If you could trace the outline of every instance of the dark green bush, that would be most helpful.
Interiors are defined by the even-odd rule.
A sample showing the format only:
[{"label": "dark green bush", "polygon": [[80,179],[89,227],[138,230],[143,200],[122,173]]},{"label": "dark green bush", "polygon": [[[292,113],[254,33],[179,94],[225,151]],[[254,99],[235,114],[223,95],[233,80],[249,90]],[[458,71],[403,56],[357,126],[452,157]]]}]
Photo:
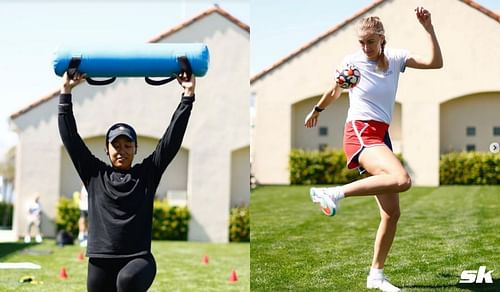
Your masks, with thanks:
[{"label": "dark green bush", "polygon": [[159,201],[154,201],[153,218],[152,238],[159,240],[187,240],[188,230],[188,226],[190,218],[190,214],[188,211],[187,207],[170,206],[167,202]]},{"label": "dark green bush", "polygon": [[[361,178],[357,169],[349,170],[346,166],[346,157],[343,150],[335,149],[328,149],[321,151],[310,151],[298,149],[294,149],[290,152],[289,159],[290,181],[291,184],[303,184],[307,185],[314,184],[345,184]],[[396,154],[399,160],[404,163],[402,156],[400,154]]]},{"label": "dark green bush", "polygon": [[[167,202],[155,201],[154,204],[153,214],[152,237],[154,239],[167,240],[187,240],[188,226],[190,215],[186,207],[170,206]],[[78,220],[80,216],[80,211],[74,200],[62,197],[59,200],[56,219],[57,229],[59,230],[63,229],[69,231],[76,238],[78,231]]]},{"label": "dark green bush", "polygon": [[230,241],[233,242],[250,242],[250,211],[248,207],[237,207],[230,210],[230,223],[229,227]]},{"label": "dark green bush", "polygon": [[60,197],[57,207],[56,222],[57,230],[65,230],[71,233],[75,239],[78,234],[78,222],[80,215],[80,211],[78,206],[73,199],[71,199],[64,197]]},{"label": "dark green bush", "polygon": [[440,165],[440,184],[445,185],[457,184],[460,185],[495,185],[500,183],[500,155],[491,153],[475,152],[454,152],[442,155],[441,154]]},{"label": "dark green bush", "polygon": [[13,226],[12,225],[13,205],[9,203],[4,202],[0,202],[0,227],[5,228],[10,228]]},{"label": "dark green bush", "polygon": [[342,150],[328,149],[321,151],[309,151],[298,149],[293,149],[289,156],[290,184],[345,184],[359,178],[359,175],[357,171],[349,170],[346,167],[346,158]]}]

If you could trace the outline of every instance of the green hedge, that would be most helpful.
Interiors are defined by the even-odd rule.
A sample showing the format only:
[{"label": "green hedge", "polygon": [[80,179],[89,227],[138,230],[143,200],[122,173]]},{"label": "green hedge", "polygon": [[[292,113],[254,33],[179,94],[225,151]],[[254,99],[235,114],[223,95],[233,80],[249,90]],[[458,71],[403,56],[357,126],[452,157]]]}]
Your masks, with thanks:
[{"label": "green hedge", "polygon": [[156,240],[187,240],[188,231],[188,227],[190,216],[187,207],[170,206],[167,202],[159,201],[154,201],[153,218],[152,238]]},{"label": "green hedge", "polygon": [[248,207],[237,207],[230,210],[230,227],[229,225],[230,241],[233,242],[250,242],[250,211]]},{"label": "green hedge", "polygon": [[460,185],[495,185],[500,183],[500,155],[498,154],[478,152],[454,152],[442,155],[441,154],[440,163],[440,184],[445,185],[457,184]]},{"label": "green hedge", "polygon": [[[188,226],[190,215],[186,207],[170,206],[168,203],[159,201],[154,201],[152,235],[153,239],[166,240],[187,240]],[[58,201],[56,221],[58,231],[59,230],[67,230],[76,238],[78,231],[78,221],[80,216],[80,212],[79,208],[73,199],[62,197]]]},{"label": "green hedge", "polygon": [[9,230],[12,226],[13,209],[13,205],[5,202],[0,202],[0,227],[5,228],[9,228]]},{"label": "green hedge", "polygon": [[328,149],[321,151],[309,151],[298,149],[293,149],[290,153],[289,158],[290,184],[344,184],[355,180],[359,178],[359,173],[355,170],[348,170],[346,167],[346,158],[342,150]]},{"label": "green hedge", "polygon": [[[156,240],[187,240],[188,228],[190,217],[187,207],[170,206],[168,203],[160,201],[154,201],[153,217],[152,238]],[[78,222],[80,211],[74,200],[63,197],[58,200],[56,222],[58,230],[64,229],[70,232],[76,238],[78,231]],[[248,207],[239,207],[237,208],[232,208],[230,212],[230,223],[229,227],[230,241],[237,242],[250,242],[250,216]]]},{"label": "green hedge", "polygon": [[[294,149],[290,152],[289,159],[290,181],[291,184],[303,184],[307,185],[316,184],[345,184],[361,178],[357,169],[349,170],[346,166],[346,158],[343,150],[335,149],[328,149],[321,151],[311,151],[299,149]],[[404,164],[404,161],[401,154],[396,154],[397,158]]]},{"label": "green hedge", "polygon": [[[342,150],[329,149],[322,151],[308,151],[295,149],[290,152],[289,159],[290,180],[291,184],[345,184],[360,178],[356,170],[348,170],[346,167],[346,159]],[[455,184],[464,185],[495,185],[500,183],[500,155],[486,152],[455,152],[441,155],[440,162],[440,184],[445,185]],[[401,155],[397,154],[399,160],[404,163]]]}]

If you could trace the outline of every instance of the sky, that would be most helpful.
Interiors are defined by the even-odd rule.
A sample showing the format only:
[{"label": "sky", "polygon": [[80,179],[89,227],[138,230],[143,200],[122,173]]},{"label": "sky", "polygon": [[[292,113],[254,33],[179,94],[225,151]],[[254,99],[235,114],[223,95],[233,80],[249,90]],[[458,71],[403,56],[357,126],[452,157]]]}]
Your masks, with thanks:
[{"label": "sky", "polygon": [[[356,0],[352,1],[330,0],[291,1],[287,0],[143,0],[75,0],[71,1],[55,0],[0,0],[0,160],[8,148],[17,143],[17,135],[9,129],[8,119],[10,115],[59,88],[60,78],[54,74],[52,66],[53,53],[59,45],[79,43],[91,44],[96,43],[145,42],[153,37],[210,8],[216,3],[223,9],[251,27],[251,77],[266,68],[374,1],[370,0]],[[496,12],[500,12],[500,0],[475,0],[480,4]]]}]

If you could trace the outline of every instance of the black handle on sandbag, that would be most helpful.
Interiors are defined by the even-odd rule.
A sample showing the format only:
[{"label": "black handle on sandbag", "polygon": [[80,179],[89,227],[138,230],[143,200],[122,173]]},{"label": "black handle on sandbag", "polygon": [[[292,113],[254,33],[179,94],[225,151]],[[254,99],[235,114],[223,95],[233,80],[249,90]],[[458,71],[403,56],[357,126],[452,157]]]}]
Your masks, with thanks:
[{"label": "black handle on sandbag", "polygon": [[81,58],[79,57],[72,57],[68,66],[67,73],[67,74],[70,79],[73,79],[75,74],[78,72],[78,68],[81,62]]},{"label": "black handle on sandbag", "polygon": [[[181,56],[177,57],[177,59],[181,68],[181,72],[179,73],[186,73],[189,80],[191,78],[192,74],[192,69],[188,59],[186,56]],[[166,84],[176,79],[178,75],[175,75],[162,80],[154,80],[149,77],[145,77],[145,80],[149,85],[158,86]]]},{"label": "black handle on sandbag", "polygon": [[[75,75],[78,71],[78,68],[81,62],[81,58],[79,57],[72,57],[68,66],[67,72],[69,79],[73,79]],[[91,85],[99,86],[106,85],[113,83],[116,79],[116,77],[114,77],[104,80],[95,80],[89,77],[85,77],[86,81]]]},{"label": "black handle on sandbag", "polygon": [[176,79],[177,77],[178,76],[173,76],[171,77],[166,78],[168,79],[158,80],[154,80],[149,77],[145,77],[145,81],[150,85],[154,86],[158,86],[166,84]]},{"label": "black handle on sandbag", "polygon": [[91,85],[99,86],[108,85],[112,83],[116,80],[116,77],[112,77],[108,79],[104,80],[97,80],[93,79],[90,77],[86,77],[86,81]]},{"label": "black handle on sandbag", "polygon": [[181,56],[177,58],[181,68],[181,73],[185,73],[187,74],[187,78],[190,79],[192,75],[192,69],[189,61],[187,57],[185,56]]}]

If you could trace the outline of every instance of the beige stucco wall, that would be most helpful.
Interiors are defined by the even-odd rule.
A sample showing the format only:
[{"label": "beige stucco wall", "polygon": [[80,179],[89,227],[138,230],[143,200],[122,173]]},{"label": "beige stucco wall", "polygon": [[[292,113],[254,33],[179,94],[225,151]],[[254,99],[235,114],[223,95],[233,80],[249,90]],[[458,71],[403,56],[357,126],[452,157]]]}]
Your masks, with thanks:
[{"label": "beige stucco wall", "polygon": [[[400,149],[408,163],[408,169],[415,185],[435,185],[439,184],[440,120],[440,104],[453,98],[479,92],[494,92],[500,89],[498,78],[500,74],[500,56],[490,53],[500,46],[500,37],[500,27],[499,22],[458,0],[433,1],[429,0],[395,0],[386,1],[365,15],[379,15],[384,23],[388,47],[404,48],[409,49],[412,54],[427,55],[429,51],[426,34],[416,19],[413,11],[416,6],[424,6],[431,11],[435,29],[441,45],[444,59],[444,68],[440,70],[421,70],[409,69],[401,75],[396,100],[401,103],[401,135]],[[259,182],[270,184],[288,184],[287,156],[295,140],[300,139],[292,136],[294,124],[291,105],[314,96],[320,96],[328,87],[332,81],[334,69],[344,56],[358,49],[355,28],[357,20],[252,83],[252,90],[256,97],[256,107],[255,128],[252,140],[255,160],[252,170]],[[488,74],[466,74],[466,72],[484,72]],[[326,112],[325,111],[320,119],[320,125]]]},{"label": "beige stucco wall", "polygon": [[[167,173],[183,173],[179,177],[187,181],[188,206],[192,215],[189,233],[189,240],[227,242],[231,183],[231,155],[232,151],[249,145],[248,85],[249,59],[249,33],[215,12],[165,38],[164,42],[203,42],[208,45],[211,56],[210,68],[206,76],[197,80],[196,99],[182,147],[189,150],[189,158],[180,156],[183,165],[180,170],[167,169]],[[103,155],[99,141],[92,142],[94,137],[102,137],[109,126],[116,122],[127,122],[136,128],[139,136],[157,139],[162,135],[169,123],[172,114],[179,103],[182,90],[176,82],[163,86],[149,86],[141,78],[119,79],[111,85],[99,87],[82,84],[73,89],[74,110],[80,135],[84,138],[89,138],[98,155]],[[61,143],[57,127],[57,97],[36,107],[11,122],[20,136],[17,155],[15,226],[18,235],[22,234],[24,226],[24,213],[27,196],[36,191],[42,194],[42,203],[48,219],[42,228],[45,234],[53,235],[55,230],[49,220],[54,220],[56,203],[61,191],[61,172],[67,164],[62,159]],[[187,172],[187,180],[181,177]],[[143,150],[139,144],[139,153]]]},{"label": "beige stucco wall", "polygon": [[[343,134],[349,103],[347,92],[345,92],[338,99],[334,101],[322,115],[316,128],[310,129],[304,127],[304,119],[318,101],[321,96],[318,96],[303,100],[292,105],[292,148],[297,148],[311,150],[318,150],[322,144],[330,148],[342,149],[343,139]],[[393,121],[390,128],[390,134],[395,152],[400,152],[401,126],[401,104],[397,102],[395,106],[393,117]],[[327,127],[328,136],[320,136],[320,127]]]},{"label": "beige stucco wall", "polygon": [[234,150],[231,154],[231,195],[230,206],[233,207],[244,206],[248,206],[249,204],[250,188],[249,184],[250,172],[250,167],[249,158],[250,148],[251,147],[247,146],[242,148]]},{"label": "beige stucco wall", "polygon": [[[475,145],[477,151],[489,151],[489,145],[493,142],[500,142],[500,136],[494,136],[493,131],[493,127],[500,127],[500,91],[493,93],[480,93],[462,97],[451,100],[441,105],[441,121],[440,125],[441,131],[441,153],[453,151],[465,151],[468,144]],[[471,137],[466,135],[466,127],[476,127],[476,135]]]}]

